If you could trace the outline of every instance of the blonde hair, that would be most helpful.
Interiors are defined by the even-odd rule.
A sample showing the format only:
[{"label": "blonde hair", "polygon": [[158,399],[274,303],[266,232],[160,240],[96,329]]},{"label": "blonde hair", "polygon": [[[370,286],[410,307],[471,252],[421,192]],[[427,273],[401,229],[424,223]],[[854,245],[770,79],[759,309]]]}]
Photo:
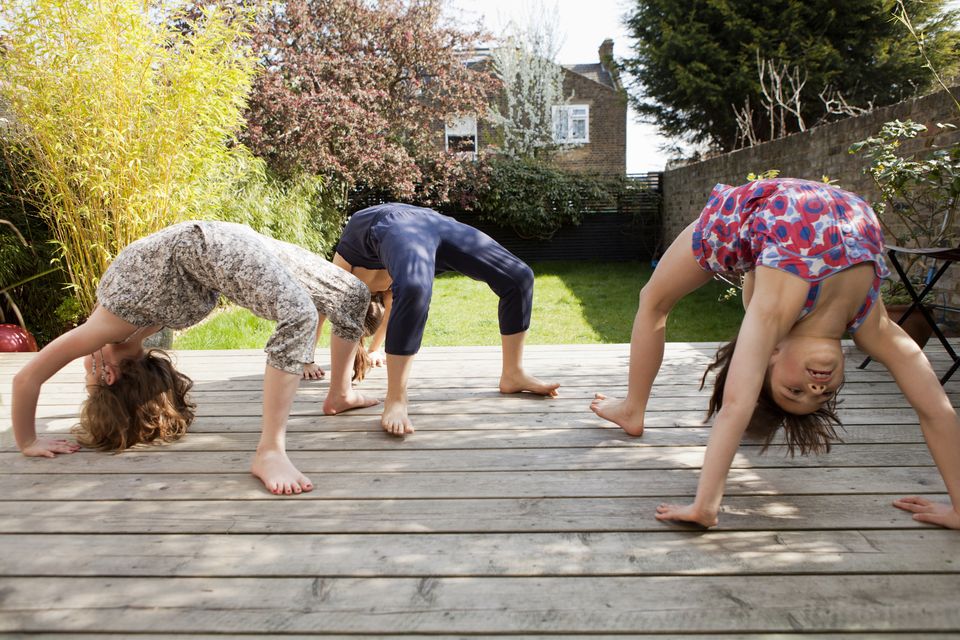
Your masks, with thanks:
[{"label": "blonde hair", "polygon": [[194,384],[190,378],[176,370],[167,353],[158,349],[148,351],[142,358],[125,359],[118,364],[120,375],[112,385],[98,384],[90,388],[90,394],[81,409],[79,424],[73,430],[82,445],[96,449],[120,451],[142,443],[175,441],[184,435],[194,418],[196,406],[186,396]]},{"label": "blonde hair", "polygon": [[371,336],[376,332],[382,322],[385,311],[382,293],[375,293],[371,297],[364,320],[364,330],[357,349],[354,363],[352,380],[356,382],[362,381],[367,373],[372,367],[372,361],[367,352],[364,342],[364,338]]}]

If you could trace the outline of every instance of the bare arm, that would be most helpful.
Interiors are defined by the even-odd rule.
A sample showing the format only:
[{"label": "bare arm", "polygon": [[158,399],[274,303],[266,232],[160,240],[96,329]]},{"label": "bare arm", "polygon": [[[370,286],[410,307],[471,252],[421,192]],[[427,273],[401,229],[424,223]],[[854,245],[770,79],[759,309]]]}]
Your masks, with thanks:
[{"label": "bare arm", "polygon": [[728,473],[744,432],[755,409],[773,350],[794,324],[806,297],[808,286],[806,282],[794,276],[770,268],[758,267],[755,279],[755,290],[740,329],[736,348],[732,358],[724,391],[723,405],[716,417],[709,438],[695,499],[691,506],[661,505],[658,509],[657,518],[663,520],[682,520],[696,522],[708,527],[716,525]]},{"label": "bare arm", "polygon": [[743,275],[742,282],[742,302],[744,310],[748,309],[751,298],[752,300],[755,278],[755,274],[751,271]]},{"label": "bare arm", "polygon": [[384,313],[380,324],[371,339],[368,349],[369,352],[381,351],[384,343],[393,300],[392,291],[389,289],[383,292]]},{"label": "bare arm", "polygon": [[879,300],[865,322],[854,334],[855,343],[874,359],[885,365],[917,414],[926,443],[944,481],[951,500],[951,505],[937,504],[923,498],[913,497],[895,501],[896,506],[915,513],[915,519],[960,530],[960,421],[929,362],[920,347],[894,322],[889,319],[882,304]]},{"label": "bare arm", "polygon": [[41,455],[51,457],[56,451],[44,447],[44,441],[38,441],[35,426],[36,408],[42,384],[73,360],[90,354],[110,342],[120,342],[137,329],[101,307],[97,307],[85,323],[62,335],[46,346],[14,376],[12,394],[12,418],[14,435],[18,446],[25,455]]}]

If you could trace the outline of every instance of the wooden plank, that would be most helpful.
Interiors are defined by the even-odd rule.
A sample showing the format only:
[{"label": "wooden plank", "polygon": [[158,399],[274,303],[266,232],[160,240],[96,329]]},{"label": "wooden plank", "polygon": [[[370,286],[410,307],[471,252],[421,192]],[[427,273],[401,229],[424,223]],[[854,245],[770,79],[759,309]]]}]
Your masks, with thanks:
[{"label": "wooden plank", "polygon": [[[700,471],[692,469],[649,470],[507,472],[462,471],[452,472],[421,471],[416,473],[323,473],[310,475],[317,489],[305,495],[303,499],[372,499],[594,497],[694,496]],[[41,501],[86,500],[238,500],[263,499],[265,494],[260,482],[246,472],[227,474],[145,474],[133,472],[126,474],[38,474],[1,476],[4,489],[3,499]],[[725,495],[836,494],[881,493],[920,494],[945,492],[945,487],[936,467],[843,467],[839,468],[732,469],[726,485]]]},{"label": "wooden plank", "polygon": [[388,534],[212,534],[206,535],[162,534],[88,534],[0,535],[0,574],[7,576],[148,576],[165,577],[321,576],[328,577],[423,576],[545,576],[826,574],[865,573],[960,573],[960,538],[948,530],[840,530],[836,531],[757,531],[753,532],[703,531],[440,534],[436,533]]},{"label": "wooden plank", "polygon": [[[633,640],[757,640],[757,634],[724,633],[720,634],[654,634],[620,633],[603,631],[603,637],[627,637]],[[129,634],[115,633],[67,633],[45,634],[30,633],[5,635],[5,639],[14,640],[112,640],[129,638]],[[283,634],[283,640],[315,640],[321,637],[327,640],[348,640],[369,635],[365,634],[332,634],[321,632],[314,634]],[[427,635],[413,634],[394,635],[377,633],[377,640],[409,640],[413,638],[429,638],[433,640],[465,640],[463,635],[431,634]],[[848,633],[816,633],[817,640],[864,640],[865,634],[852,632]],[[763,640],[810,640],[810,633],[787,633],[763,634]],[[909,632],[874,632],[866,636],[873,640],[881,639],[898,640],[916,637]],[[190,634],[177,633],[174,637],[178,640],[223,640],[224,635]],[[169,640],[171,634],[154,634],[137,632],[136,640]],[[535,631],[533,635],[510,633],[508,637],[514,640],[542,640],[546,636]],[[595,640],[598,636],[594,633],[586,635],[564,633],[562,637],[566,640]],[[938,633],[934,636],[939,640],[960,640],[960,633]],[[263,635],[255,633],[231,633],[230,638],[257,638]],[[504,638],[503,634],[490,635],[470,634],[469,638]]]},{"label": "wooden plank", "polygon": [[[502,431],[540,429],[599,429],[609,431],[613,436],[622,433],[620,429],[587,411],[571,412],[477,415],[447,414],[419,415],[414,418],[416,433],[403,441],[412,442],[429,431]],[[878,441],[888,441],[883,432],[902,431],[909,441],[921,442],[919,424],[915,413],[910,409],[847,412],[843,414],[844,427],[851,435],[850,442],[873,442],[869,432],[875,428]],[[325,432],[381,432],[376,414],[347,413],[339,416],[292,416],[288,422],[288,430],[292,433]],[[653,440],[656,430],[678,428],[676,434],[693,429],[710,429],[704,424],[704,411],[681,412],[648,412],[645,421],[647,429],[641,440]],[[261,432],[262,420],[259,415],[230,417],[214,416],[201,416],[190,426],[190,433],[218,433]],[[37,426],[38,432],[67,433],[77,422],[76,414],[38,420]],[[13,447],[14,442],[10,431],[3,432],[0,425],[0,447]],[[675,444],[687,444],[682,440]]]},{"label": "wooden plank", "polygon": [[[497,403],[509,401],[529,401],[530,394],[501,394],[496,388],[494,379],[488,385],[467,387],[410,387],[408,396],[411,403],[439,403],[468,401],[478,403]],[[243,405],[246,411],[256,410],[262,403],[262,390],[227,390],[218,386],[198,389],[191,393],[191,399],[206,411],[220,414],[229,409],[222,405]],[[651,411],[705,409],[712,390],[706,389],[701,391],[691,387],[679,387],[681,391],[668,393],[656,392],[651,396],[648,407]],[[910,406],[898,389],[891,387],[887,393],[876,393],[870,388],[851,393],[846,389],[840,397],[842,410]],[[586,409],[599,390],[611,397],[623,397],[626,393],[625,380],[620,380],[617,385],[561,387],[559,399],[565,401],[577,401],[577,408]],[[48,407],[67,408],[78,407],[88,397],[80,384],[68,392],[43,391],[39,404]],[[295,397],[294,408],[315,408],[315,403],[322,403],[328,392],[327,382],[303,382]],[[357,388],[365,394],[380,398],[385,394],[385,383],[375,387],[363,384]],[[947,393],[951,400],[960,402],[960,391]]]},{"label": "wooden plank", "polygon": [[[264,493],[263,500],[139,501],[0,501],[0,533],[305,533],[528,532],[659,531],[692,528],[686,525],[661,523],[653,518],[656,506],[662,502],[688,501],[690,496],[677,496],[579,499],[575,498],[367,500],[303,499],[299,496],[279,497]],[[890,504],[902,494],[861,494],[857,495],[829,495],[729,496],[724,499],[718,530],[760,530],[929,528]],[[932,495],[931,499],[944,500],[944,496]]]},{"label": "wooden plank", "polygon": [[[488,428],[475,430],[467,427],[462,430],[447,429],[421,430],[404,440],[404,449],[500,449],[541,447],[550,448],[614,448],[629,447],[706,445],[711,427],[670,427],[646,429],[642,437],[631,436],[619,429],[604,427],[552,428],[545,424],[541,428],[498,430]],[[287,442],[287,451],[319,450],[332,451],[365,450],[395,450],[397,445],[396,439],[385,434],[378,424],[357,424],[353,430],[319,431],[293,430]],[[228,422],[215,426],[193,426],[187,436],[164,447],[170,451],[249,451],[255,448],[259,439],[259,428],[240,431],[230,430]],[[924,439],[918,425],[886,425],[874,427],[854,425],[842,431],[843,441],[849,444],[924,444]],[[753,444],[754,440],[747,439],[744,444]]]},{"label": "wooden plank", "polygon": [[[522,419],[492,423],[481,416],[467,416],[454,420],[439,418],[422,424],[418,421],[416,434],[405,440],[406,446],[412,448],[514,448],[533,441],[542,446],[559,447],[659,446],[706,445],[711,426],[689,426],[664,423],[662,427],[648,426],[641,437],[633,437],[612,426],[606,426],[592,415],[573,419],[541,420],[528,424]],[[325,424],[301,424],[289,430],[297,435],[287,443],[290,449],[351,449],[394,448],[393,438],[386,438],[378,423],[368,420],[338,422],[334,431]],[[924,443],[922,432],[917,424],[848,425],[839,432],[843,442],[850,444],[886,443],[893,444]],[[228,443],[209,444],[204,440],[208,435],[222,438],[242,435],[252,443],[259,436],[260,424],[249,422],[239,426],[233,421],[199,421],[190,427],[190,435],[172,446],[190,449],[223,449]],[[781,443],[784,439],[778,436],[774,442]],[[755,442],[747,437],[745,444]]]},{"label": "wooden plank", "polygon": [[755,632],[903,631],[912,633],[953,632],[960,626],[960,610],[951,599],[936,596],[960,591],[960,575],[879,575],[760,577],[756,576],[503,578],[82,578],[22,578],[5,580],[0,631],[184,632],[339,633],[509,633],[516,632],[587,633],[594,631],[695,633],[748,630]]},{"label": "wooden plank", "polygon": [[[408,472],[481,470],[486,471],[550,470],[699,468],[702,463],[705,446],[672,447],[642,446],[623,448],[595,448],[448,450],[444,453],[430,450],[404,449],[404,439],[394,439],[395,450],[338,452],[310,451],[297,452],[292,458],[303,472],[400,471]],[[235,473],[248,468],[250,452],[234,452],[174,451],[169,447],[158,446],[125,451],[121,454],[100,453],[86,450],[52,459],[23,457],[20,453],[0,452],[0,469],[7,473],[34,474],[79,473]],[[778,447],[761,455],[758,445],[741,445],[731,468],[860,466],[883,467],[910,466],[929,466],[933,462],[925,445],[878,445],[837,445],[827,454],[814,457],[808,456],[786,457]]]},{"label": "wooden plank", "polygon": [[[460,393],[442,401],[423,399],[416,393],[411,393],[408,413],[412,416],[423,415],[477,415],[539,413],[547,412],[568,413],[588,413],[590,400],[586,398],[551,398],[529,394],[477,396],[472,397]],[[855,405],[862,405],[874,415],[890,414],[904,417],[916,414],[898,395],[875,396],[873,403],[867,399],[846,403],[838,409],[842,420],[859,408]],[[650,398],[648,413],[662,412],[684,416],[694,412],[701,420],[705,413],[707,402],[705,398],[664,398],[656,396]],[[233,403],[198,403],[196,414],[200,417],[215,416],[228,417],[257,416],[262,413],[261,403],[257,401]],[[74,417],[78,414],[78,404],[38,405],[37,414],[39,419]],[[311,400],[296,400],[291,409],[291,414],[322,416],[323,393]],[[382,411],[381,405],[351,411],[351,415],[379,415]],[[0,409],[0,420],[9,421],[11,408],[4,407]],[[882,421],[893,421],[888,418]]]}]

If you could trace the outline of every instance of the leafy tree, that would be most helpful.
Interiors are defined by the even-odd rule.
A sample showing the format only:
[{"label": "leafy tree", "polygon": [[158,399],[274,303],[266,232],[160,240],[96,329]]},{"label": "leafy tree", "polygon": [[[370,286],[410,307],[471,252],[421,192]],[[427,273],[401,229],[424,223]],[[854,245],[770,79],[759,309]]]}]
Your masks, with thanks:
[{"label": "leafy tree", "polygon": [[256,81],[248,115],[247,142],[279,173],[301,172],[332,177],[346,186],[362,185],[391,191],[395,197],[411,197],[419,184],[430,183],[432,192],[443,197],[445,176],[455,171],[459,160],[445,155],[440,144],[444,121],[457,116],[483,114],[493,82],[489,74],[468,69],[464,55],[478,45],[484,33],[459,29],[442,22],[440,0],[293,0],[273,6],[253,36],[267,68]]},{"label": "leafy tree", "polygon": [[[888,105],[928,88],[932,82],[915,45],[892,15],[899,9],[896,0],[736,0],[635,0],[625,22],[634,41],[631,56],[622,61],[623,68],[635,78],[631,100],[638,112],[655,120],[666,135],[708,144],[722,151],[734,148],[738,140],[737,108],[763,103],[759,65],[765,63],[796,79],[802,87],[790,106],[798,111],[785,128],[787,133],[825,119],[840,117],[829,113],[824,103],[839,96],[848,104],[861,107]],[[955,12],[945,11],[945,0],[906,0],[902,3],[924,35],[930,61],[949,74],[958,70],[958,36]],[[760,140],[770,140],[784,122],[773,122],[759,109],[753,109],[750,123]]]},{"label": "leafy tree", "polygon": [[491,53],[491,66],[502,86],[501,98],[492,105],[490,117],[502,137],[501,151],[509,156],[530,158],[554,148],[552,110],[554,106],[564,103],[562,67],[555,61],[559,48],[554,36],[558,31],[555,12],[549,16],[541,6],[541,14],[532,16],[524,28],[512,25],[500,43]]}]

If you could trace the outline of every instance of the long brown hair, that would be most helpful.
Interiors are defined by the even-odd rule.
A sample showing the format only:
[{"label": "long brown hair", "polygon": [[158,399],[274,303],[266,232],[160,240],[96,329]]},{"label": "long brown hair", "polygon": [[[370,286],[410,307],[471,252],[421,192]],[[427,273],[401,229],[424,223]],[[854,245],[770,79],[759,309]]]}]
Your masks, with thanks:
[{"label": "long brown hair", "polygon": [[367,352],[364,339],[374,334],[382,322],[385,311],[385,307],[383,303],[383,294],[374,292],[371,297],[364,320],[364,327],[363,336],[360,340],[355,356],[352,380],[356,382],[361,382],[372,366],[372,361]]},{"label": "long brown hair", "polygon": [[[842,442],[835,429],[843,426],[836,413],[837,395],[832,396],[822,407],[811,413],[799,415],[788,412],[779,406],[774,400],[769,380],[770,375],[766,373],[756,407],[746,430],[747,436],[763,441],[762,453],[768,449],[778,429],[782,426],[789,455],[793,457],[798,449],[801,455],[829,452],[832,442]],[[713,393],[709,402],[706,420],[718,413],[722,406],[725,383],[737,340],[733,340],[719,348],[712,363],[708,365],[701,380],[700,389],[704,387],[707,377],[712,371],[716,371]]]},{"label": "long brown hair", "polygon": [[151,349],[143,357],[123,359],[118,365],[121,374],[112,385],[98,384],[89,389],[89,395],[81,408],[80,422],[74,429],[80,443],[85,446],[102,450],[123,450],[138,444],[157,441],[168,442],[180,439],[194,419],[196,406],[186,396],[194,384],[190,378],[176,370],[167,353],[159,349]]}]

